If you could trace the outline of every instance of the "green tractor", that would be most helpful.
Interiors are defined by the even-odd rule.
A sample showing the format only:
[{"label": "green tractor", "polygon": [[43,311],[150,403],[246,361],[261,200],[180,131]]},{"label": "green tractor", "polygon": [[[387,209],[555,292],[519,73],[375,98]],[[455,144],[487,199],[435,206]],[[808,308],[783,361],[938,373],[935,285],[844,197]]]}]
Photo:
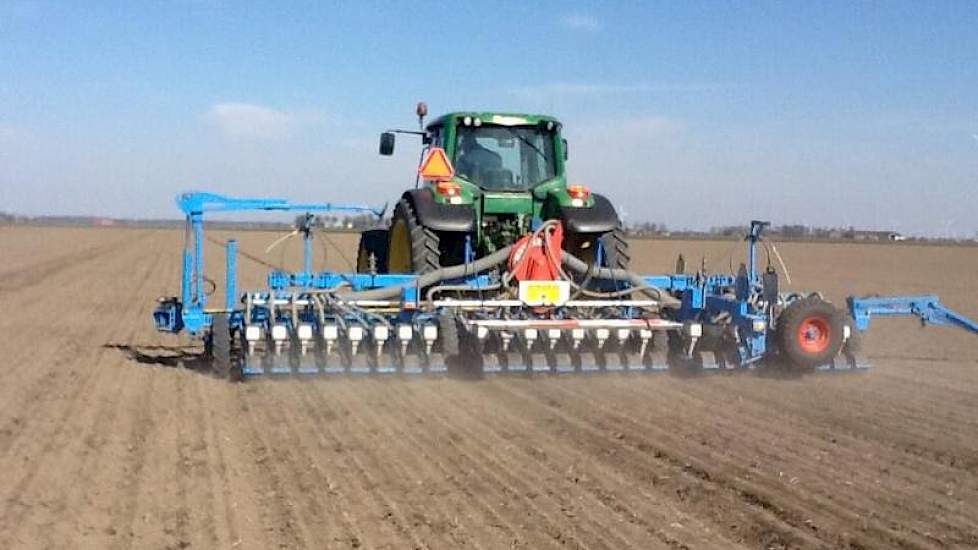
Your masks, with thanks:
[{"label": "green tractor", "polygon": [[559,219],[564,226],[564,249],[588,263],[604,267],[628,268],[629,256],[618,216],[609,200],[581,185],[568,185],[565,169],[568,156],[567,141],[561,137],[561,123],[552,116],[490,112],[455,112],[446,114],[425,125],[426,105],[418,103],[419,131],[395,130],[381,134],[380,155],[393,155],[396,133],[420,135],[423,145],[422,164],[436,147],[441,149],[454,171],[445,177],[426,181],[420,168],[415,188],[404,192],[395,206],[389,227],[362,232],[356,265],[359,272],[422,274],[485,256],[510,245],[544,220]]}]

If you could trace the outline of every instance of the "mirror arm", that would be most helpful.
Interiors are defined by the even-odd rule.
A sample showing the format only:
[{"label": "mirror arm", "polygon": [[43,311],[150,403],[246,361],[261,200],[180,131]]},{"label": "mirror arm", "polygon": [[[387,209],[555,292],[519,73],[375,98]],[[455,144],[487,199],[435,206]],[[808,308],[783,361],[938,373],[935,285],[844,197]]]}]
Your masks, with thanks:
[{"label": "mirror arm", "polygon": [[427,131],[417,131],[397,129],[390,129],[386,131],[392,133],[404,134],[417,135],[422,137],[422,142],[425,146],[431,143],[431,139]]}]

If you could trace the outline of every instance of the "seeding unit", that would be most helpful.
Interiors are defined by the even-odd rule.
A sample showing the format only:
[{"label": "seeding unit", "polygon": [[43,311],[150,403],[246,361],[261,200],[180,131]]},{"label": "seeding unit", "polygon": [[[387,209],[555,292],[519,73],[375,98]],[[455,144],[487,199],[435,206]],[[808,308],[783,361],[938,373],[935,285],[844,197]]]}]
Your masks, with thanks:
[{"label": "seeding unit", "polygon": [[218,211],[260,210],[318,212],[372,212],[364,205],[294,204],[282,199],[241,199],[206,193],[185,193],[176,201],[186,217],[181,296],[161,298],[153,315],[157,330],[201,336],[214,371],[232,378],[265,373],[411,373],[456,371],[460,373],[634,371],[752,368],[770,363],[805,369],[858,369],[867,367],[858,354],[858,333],[868,328],[870,317],[882,315],[913,315],[928,323],[953,324],[978,334],[978,324],[944,307],[935,296],[849,297],[845,312],[815,293],[781,292],[777,270],[771,265],[758,269],[758,250],[767,222],[752,221],[746,237],[747,259],[736,273],[639,274],[620,268],[602,266],[600,241],[589,263],[564,250],[560,221],[533,220],[530,233],[511,245],[477,258],[468,249],[461,263],[420,274],[314,271],[311,260],[315,218],[308,213],[295,230],[304,240],[302,272],[271,271],[266,289],[236,293],[237,242],[227,240],[225,295],[222,307],[208,308],[203,255],[204,213]]}]

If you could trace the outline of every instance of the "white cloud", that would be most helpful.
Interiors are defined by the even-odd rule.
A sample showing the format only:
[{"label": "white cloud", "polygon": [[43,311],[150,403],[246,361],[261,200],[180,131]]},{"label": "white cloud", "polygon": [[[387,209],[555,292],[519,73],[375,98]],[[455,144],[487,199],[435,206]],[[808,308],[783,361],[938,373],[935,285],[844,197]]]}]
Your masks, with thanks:
[{"label": "white cloud", "polygon": [[560,24],[567,29],[578,31],[594,32],[601,29],[601,24],[599,20],[592,16],[584,14],[567,14],[560,18]]},{"label": "white cloud", "polygon": [[239,102],[225,102],[213,105],[202,117],[206,122],[218,128],[226,138],[234,140],[277,140],[289,137],[294,130],[297,122],[297,117],[293,114],[268,107],[254,104]]}]

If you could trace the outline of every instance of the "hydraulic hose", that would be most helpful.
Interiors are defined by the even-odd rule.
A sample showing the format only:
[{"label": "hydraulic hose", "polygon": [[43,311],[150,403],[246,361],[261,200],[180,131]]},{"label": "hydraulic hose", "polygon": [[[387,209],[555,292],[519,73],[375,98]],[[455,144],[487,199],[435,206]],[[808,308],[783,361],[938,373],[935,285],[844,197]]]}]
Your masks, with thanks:
[{"label": "hydraulic hose", "polygon": [[[632,288],[626,289],[627,293],[642,292],[659,301],[660,307],[667,308],[679,308],[682,302],[659,288],[648,285],[640,275],[625,269],[591,266],[568,252],[564,251],[561,257],[562,265],[575,272],[582,275],[590,275],[591,279],[596,279],[629,282]],[[615,294],[603,294],[610,297]]]},{"label": "hydraulic hose", "polygon": [[426,300],[430,303],[434,301],[435,294],[443,292],[458,291],[471,291],[484,292],[502,289],[503,283],[496,283],[489,285],[473,288],[472,286],[463,284],[455,285],[440,285],[431,287],[426,294]]},{"label": "hydraulic hose", "polygon": [[[589,265],[575,256],[565,251],[561,251],[561,255],[559,259],[553,255],[550,244],[550,236],[554,227],[560,223],[555,220],[548,220],[534,233],[533,239],[542,234],[546,243],[544,249],[548,259],[556,268],[561,277],[568,281],[577,289],[578,293],[592,298],[605,299],[611,299],[641,292],[657,300],[660,308],[680,308],[681,302],[658,288],[648,285],[640,275],[621,268],[605,268]],[[628,288],[614,291],[596,291],[590,290],[577,283],[562,269],[562,265],[566,265],[570,269],[586,277],[585,282],[594,279],[601,279],[610,280],[616,283],[620,281],[627,281],[632,285]]]},{"label": "hydraulic hose", "polygon": [[[624,269],[592,266],[563,250],[560,259],[563,266],[576,273],[583,275],[589,275],[591,279],[622,281],[626,281],[632,286],[627,289],[605,293],[587,291],[589,295],[610,298],[641,292],[658,301],[662,308],[678,308],[682,303],[661,289],[648,285],[640,275]],[[510,245],[484,257],[471,262],[442,268],[422,275],[409,284],[418,288],[426,288],[451,279],[456,279],[488,270],[506,262],[514,245]],[[344,301],[359,300],[382,300],[400,297],[403,288],[408,285],[400,285],[360,291],[339,292],[335,296]],[[536,235],[545,231],[545,226],[537,230]]]},{"label": "hydraulic hose", "polygon": [[422,275],[408,285],[393,286],[361,291],[338,293],[338,297],[343,300],[381,300],[399,297],[404,286],[415,286],[419,288],[428,287],[446,280],[459,278],[485,271],[505,262],[508,258],[513,245],[510,245],[484,257],[471,262],[442,268]]}]

